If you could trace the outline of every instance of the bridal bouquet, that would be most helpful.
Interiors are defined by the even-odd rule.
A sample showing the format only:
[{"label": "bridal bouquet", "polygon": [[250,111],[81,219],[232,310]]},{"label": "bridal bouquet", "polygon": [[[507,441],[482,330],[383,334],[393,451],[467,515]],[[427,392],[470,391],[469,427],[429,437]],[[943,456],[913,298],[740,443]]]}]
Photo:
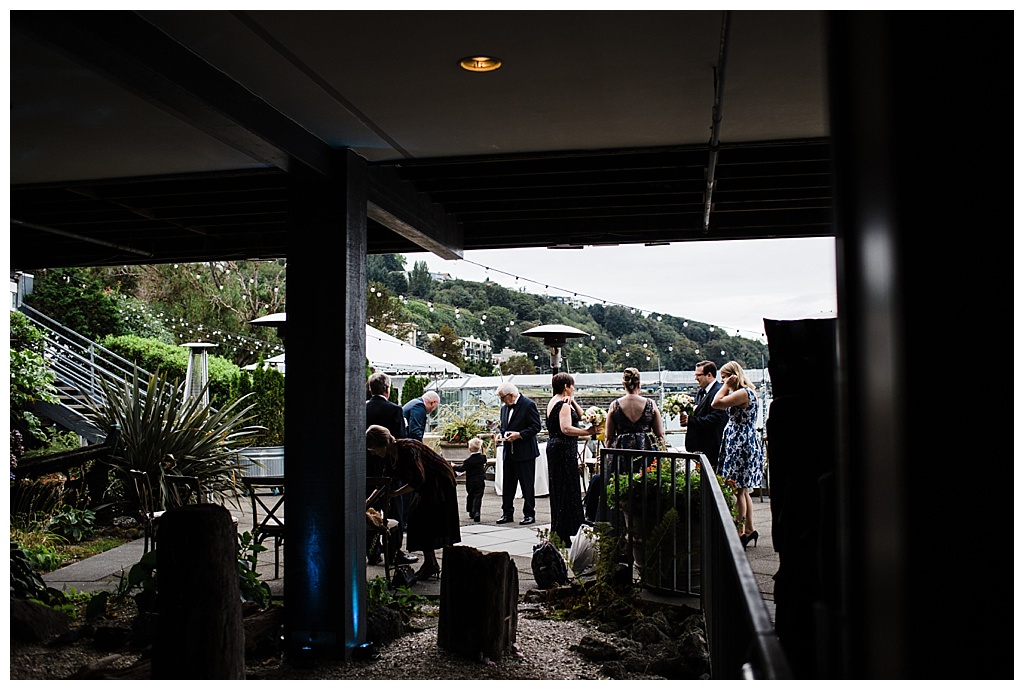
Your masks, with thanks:
[{"label": "bridal bouquet", "polygon": [[604,409],[596,406],[591,406],[584,411],[584,420],[588,423],[595,426],[598,430],[597,439],[603,441],[604,435],[606,412]]},{"label": "bridal bouquet", "polygon": [[675,393],[665,397],[662,407],[662,413],[670,419],[677,417],[683,412],[688,416],[692,414],[694,409],[694,401],[688,394],[682,393]]}]

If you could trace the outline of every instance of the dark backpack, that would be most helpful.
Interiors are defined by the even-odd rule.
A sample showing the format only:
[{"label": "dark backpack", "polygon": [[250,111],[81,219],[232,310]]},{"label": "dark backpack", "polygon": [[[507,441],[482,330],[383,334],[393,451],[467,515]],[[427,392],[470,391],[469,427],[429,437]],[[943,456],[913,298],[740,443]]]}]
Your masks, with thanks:
[{"label": "dark backpack", "polygon": [[566,564],[559,550],[549,541],[545,541],[534,547],[532,559],[532,569],[535,581],[540,588],[545,589],[568,583],[568,573]]}]

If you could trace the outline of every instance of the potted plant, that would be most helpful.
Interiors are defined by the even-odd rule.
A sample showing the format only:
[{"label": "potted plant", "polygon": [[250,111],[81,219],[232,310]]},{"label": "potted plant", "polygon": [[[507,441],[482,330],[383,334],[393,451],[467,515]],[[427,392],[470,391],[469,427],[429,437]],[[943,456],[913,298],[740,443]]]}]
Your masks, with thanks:
[{"label": "potted plant", "polygon": [[491,426],[487,420],[494,411],[482,404],[464,411],[460,407],[453,405],[440,406],[438,410],[438,425],[440,433],[439,451],[445,458],[456,460],[468,457],[467,441],[488,431]]},{"label": "potted plant", "polygon": [[[625,520],[633,550],[633,556],[644,586],[654,590],[677,590],[683,588],[688,578],[697,583],[700,575],[701,491],[701,475],[693,460],[687,458],[667,457],[633,471],[613,474],[607,489],[607,502],[610,507],[620,510]],[[731,512],[735,518],[735,499],[731,483],[716,476]]]}]

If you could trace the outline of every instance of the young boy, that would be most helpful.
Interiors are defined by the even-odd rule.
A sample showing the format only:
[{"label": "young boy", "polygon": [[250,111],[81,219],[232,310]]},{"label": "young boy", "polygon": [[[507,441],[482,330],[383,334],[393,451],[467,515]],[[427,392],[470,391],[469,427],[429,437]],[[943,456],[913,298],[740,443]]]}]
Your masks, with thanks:
[{"label": "young boy", "polygon": [[476,522],[480,522],[480,512],[485,486],[486,456],[481,452],[483,441],[479,438],[471,438],[468,443],[468,448],[471,453],[459,466],[454,467],[456,472],[466,472],[467,501],[466,509],[472,519]]}]

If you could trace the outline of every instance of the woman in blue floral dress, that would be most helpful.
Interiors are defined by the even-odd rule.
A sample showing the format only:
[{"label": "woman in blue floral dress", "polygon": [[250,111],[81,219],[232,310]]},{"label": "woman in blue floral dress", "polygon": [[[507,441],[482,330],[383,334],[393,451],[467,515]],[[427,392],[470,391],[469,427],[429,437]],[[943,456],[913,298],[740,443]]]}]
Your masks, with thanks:
[{"label": "woman in blue floral dress", "polygon": [[720,369],[723,384],[712,402],[713,409],[727,409],[729,417],[724,431],[720,454],[721,474],[723,478],[733,480],[737,488],[737,517],[741,524],[740,540],[745,549],[751,541],[755,546],[759,535],[753,524],[752,504],[750,489],[762,486],[765,454],[761,438],[756,426],[756,422],[759,402],[753,386],[737,362],[731,360]]}]

